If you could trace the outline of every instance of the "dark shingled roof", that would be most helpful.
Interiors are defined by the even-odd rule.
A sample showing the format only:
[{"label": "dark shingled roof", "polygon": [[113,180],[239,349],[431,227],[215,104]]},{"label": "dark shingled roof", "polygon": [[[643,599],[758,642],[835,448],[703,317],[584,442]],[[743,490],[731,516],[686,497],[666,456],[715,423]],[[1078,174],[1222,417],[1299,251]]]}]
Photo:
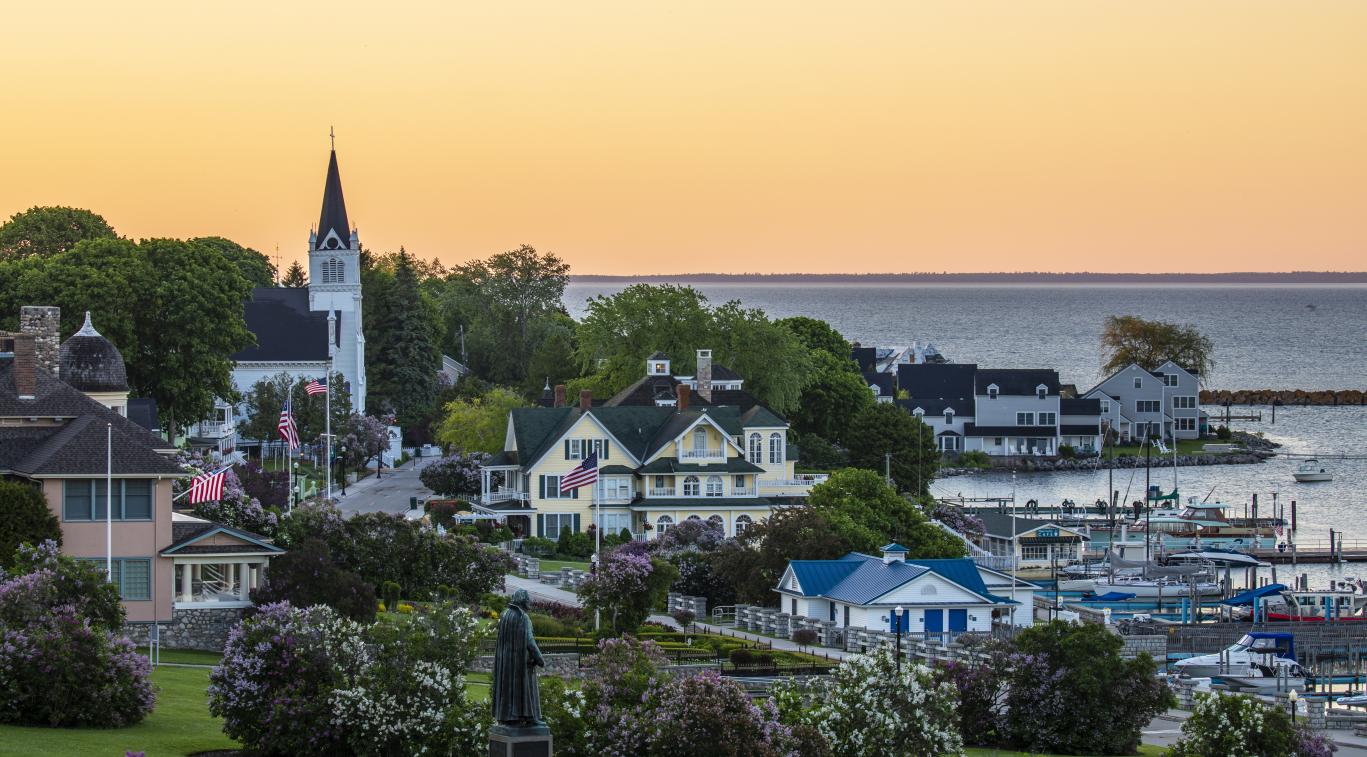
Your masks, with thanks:
[{"label": "dark shingled roof", "polygon": [[[172,521],[172,544],[161,551],[161,554],[242,554],[283,553],[284,549],[271,543],[267,537],[247,531],[229,527],[218,523],[203,521]],[[190,543],[204,537],[216,532],[220,532],[248,543],[240,544],[196,544]]]},{"label": "dark shingled roof", "polygon": [[914,413],[916,408],[921,408],[926,416],[942,416],[947,408],[952,408],[955,414],[963,416],[971,416],[974,411],[974,402],[972,398],[943,399],[939,398],[913,398],[915,399],[898,400],[894,402],[909,413]]},{"label": "dark shingled roof", "polygon": [[964,435],[968,437],[1009,436],[1019,437],[1023,436],[1030,437],[1053,437],[1056,432],[1055,426],[979,426],[973,423],[965,423],[964,430]]},{"label": "dark shingled roof", "polygon": [[152,398],[129,398],[127,408],[127,417],[136,424],[155,434],[159,434],[159,423],[156,400]]},{"label": "dark shingled roof", "polygon": [[713,381],[739,381],[743,380],[741,376],[734,371],[722,365],[717,364],[712,366],[711,372]]},{"label": "dark shingled roof", "polygon": [[[635,406],[654,406],[657,400],[677,400],[676,386],[680,383],[671,376],[661,375],[649,375],[638,380],[617,393],[603,404],[609,407],[628,405]],[[709,404],[695,392],[690,396],[690,403]]]},{"label": "dark shingled roof", "polygon": [[325,241],[330,231],[335,231],[340,243],[335,249],[344,249],[350,247],[351,229],[345,205],[338,166],[336,153],[334,149],[330,155],[325,184],[325,189],[316,237],[318,249],[334,249],[333,247],[325,247]]},{"label": "dark shingled roof", "polygon": [[870,386],[878,386],[881,396],[891,397],[895,396],[895,388],[894,377],[890,374],[886,373],[865,371],[863,375],[864,382]]},{"label": "dark shingled roof", "polygon": [[12,358],[2,358],[0,362],[0,418],[65,419],[62,425],[0,425],[0,468],[28,475],[104,474],[106,463],[106,423],[112,424],[114,434],[113,455],[114,473],[124,475],[181,475],[181,470],[157,450],[170,450],[170,445],[163,439],[43,371],[37,371],[35,399],[19,400],[14,386]]},{"label": "dark shingled roof", "polygon": [[129,390],[124,361],[117,347],[95,330],[87,312],[84,326],[78,332],[61,344],[59,355],[59,374],[62,381],[83,392],[125,392]]},{"label": "dark shingled roof", "polygon": [[900,391],[906,391],[911,398],[940,398],[945,399],[970,398],[974,395],[973,378],[977,369],[976,364],[945,363],[947,364],[909,364],[897,366],[897,386]]},{"label": "dark shingled roof", "polygon": [[872,372],[875,370],[877,361],[877,350],[873,347],[868,347],[856,346],[852,348],[851,356],[858,364],[861,372]]},{"label": "dark shingled roof", "polygon": [[1059,395],[1060,385],[1058,371],[1051,369],[981,369],[976,372],[976,394],[986,395],[988,385],[995,384],[1002,395],[1034,395],[1037,387],[1042,384],[1046,386],[1048,395]]},{"label": "dark shingled roof", "polygon": [[1063,415],[1099,415],[1101,412],[1100,399],[1083,399],[1065,398],[1060,400],[1060,413]]},{"label": "dark shingled roof", "polygon": [[309,294],[306,288],[271,287],[253,289],[253,299],[244,304],[244,315],[247,327],[256,337],[257,344],[246,348],[231,357],[236,362],[265,361],[273,362],[326,361],[328,356],[328,322],[326,311],[310,311],[309,306]]}]

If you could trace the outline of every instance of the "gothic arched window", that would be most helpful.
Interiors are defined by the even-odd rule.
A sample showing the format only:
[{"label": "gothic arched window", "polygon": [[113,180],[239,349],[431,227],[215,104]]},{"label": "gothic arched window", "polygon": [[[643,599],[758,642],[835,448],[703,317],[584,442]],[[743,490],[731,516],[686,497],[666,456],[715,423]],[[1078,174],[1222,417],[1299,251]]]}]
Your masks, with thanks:
[{"label": "gothic arched window", "polygon": [[760,465],[763,461],[763,453],[762,438],[759,433],[752,433],[749,438],[749,462]]},{"label": "gothic arched window", "polygon": [[779,432],[773,432],[769,438],[769,460],[770,464],[780,464],[784,462],[783,438]]},{"label": "gothic arched window", "polygon": [[700,481],[698,477],[689,475],[684,479],[683,488],[683,496],[700,496]]},{"label": "gothic arched window", "polygon": [[738,515],[735,520],[735,524],[734,529],[737,536],[745,532],[754,523],[749,515]]}]

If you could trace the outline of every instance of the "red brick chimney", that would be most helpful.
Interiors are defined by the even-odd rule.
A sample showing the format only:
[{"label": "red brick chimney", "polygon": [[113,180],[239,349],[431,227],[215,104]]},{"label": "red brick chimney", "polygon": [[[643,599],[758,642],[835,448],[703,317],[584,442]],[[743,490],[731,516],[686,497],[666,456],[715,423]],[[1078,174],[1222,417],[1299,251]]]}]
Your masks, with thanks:
[{"label": "red brick chimney", "polygon": [[676,385],[677,405],[678,412],[683,412],[688,410],[691,394],[691,388],[686,384],[680,383]]},{"label": "red brick chimney", "polygon": [[592,405],[592,395],[590,390],[581,390],[579,400],[579,407],[581,411],[587,411],[591,409]]},{"label": "red brick chimney", "polygon": [[566,406],[566,385],[562,384],[557,384],[554,388],[554,392],[553,407],[557,408]]},{"label": "red brick chimney", "polygon": [[34,335],[19,333],[12,335],[13,343],[14,382],[17,395],[19,399],[34,399],[36,395],[36,360]]}]

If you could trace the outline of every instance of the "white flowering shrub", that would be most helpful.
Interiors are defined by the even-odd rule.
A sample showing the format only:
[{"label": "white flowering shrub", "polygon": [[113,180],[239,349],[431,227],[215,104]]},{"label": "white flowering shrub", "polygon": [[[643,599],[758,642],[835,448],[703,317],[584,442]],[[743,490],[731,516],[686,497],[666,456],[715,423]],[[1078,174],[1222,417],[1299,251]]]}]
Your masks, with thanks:
[{"label": "white flowering shrub", "polygon": [[1241,695],[1198,693],[1191,715],[1183,725],[1181,739],[1165,754],[1169,757],[1201,757],[1208,755],[1275,757],[1303,757],[1332,754],[1333,746],[1309,733],[1293,728],[1290,717],[1285,710],[1269,706],[1250,697]]},{"label": "white flowering shrub", "polygon": [[401,624],[378,623],[367,626],[339,616],[323,605],[301,609],[280,603],[266,606],[231,632],[222,663],[212,671],[209,692],[210,712],[224,719],[224,732],[260,754],[397,755],[476,755],[487,749],[488,709],[464,699],[465,672],[478,645],[478,626],[466,609],[440,605]]},{"label": "white flowering shrub", "polygon": [[886,755],[963,755],[963,741],[958,729],[956,688],[948,682],[937,682],[931,669],[904,658],[899,675],[891,649],[849,657],[829,675],[802,682],[783,682],[772,691],[783,723],[810,728],[825,739],[832,754],[848,757],[882,757]]}]

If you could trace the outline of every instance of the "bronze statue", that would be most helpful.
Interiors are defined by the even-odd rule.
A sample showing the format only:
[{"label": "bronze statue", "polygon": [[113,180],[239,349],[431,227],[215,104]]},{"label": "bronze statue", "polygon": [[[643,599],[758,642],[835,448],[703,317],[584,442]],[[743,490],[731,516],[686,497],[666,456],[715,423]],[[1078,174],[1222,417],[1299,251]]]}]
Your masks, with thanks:
[{"label": "bronze statue", "polygon": [[535,640],[528,612],[530,599],[526,590],[519,589],[514,592],[508,605],[498,621],[492,685],[493,718],[499,725],[520,728],[545,727],[541,714],[536,667],[546,665]]}]

